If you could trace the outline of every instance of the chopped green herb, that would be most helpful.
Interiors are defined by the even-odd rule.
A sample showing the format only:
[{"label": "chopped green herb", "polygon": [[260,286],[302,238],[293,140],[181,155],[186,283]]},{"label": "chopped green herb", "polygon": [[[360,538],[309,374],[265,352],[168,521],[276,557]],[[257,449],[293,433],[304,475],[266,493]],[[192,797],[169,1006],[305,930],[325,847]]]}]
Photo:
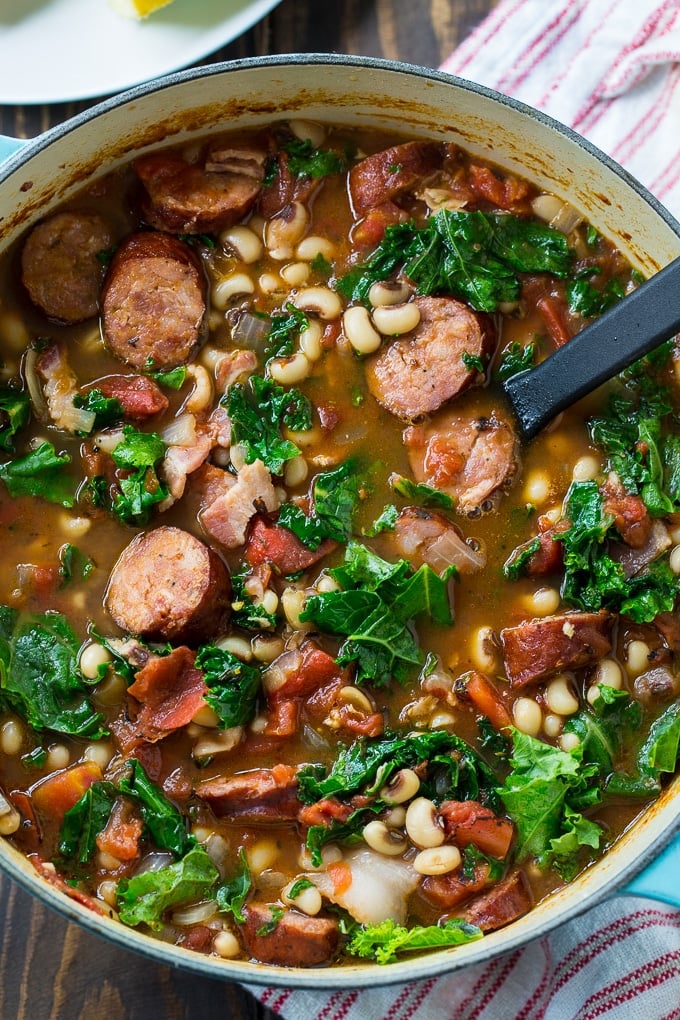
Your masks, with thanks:
[{"label": "chopped green herb", "polygon": [[65,813],[60,830],[59,841],[59,852],[62,857],[74,860],[82,864],[90,860],[96,849],[96,837],[106,827],[117,792],[116,787],[111,782],[95,782],[80,798],[74,806]]},{"label": "chopped green herb", "polygon": [[536,346],[533,342],[523,345],[515,340],[503,349],[495,374],[499,381],[507,380],[519,372],[532,368],[535,360]]},{"label": "chopped green herb", "polygon": [[288,169],[293,176],[302,177],[320,178],[332,174],[344,172],[347,163],[344,158],[331,150],[314,147],[310,139],[292,139],[284,144],[283,148],[288,155]]},{"label": "chopped green herb", "polygon": [[300,878],[294,882],[288,891],[287,895],[289,899],[294,900],[306,889],[311,888],[315,888],[314,882],[305,878]]},{"label": "chopped green herb", "polygon": [[187,372],[186,366],[181,365],[164,371],[150,372],[149,376],[159,384],[173,390],[180,390],[185,383]]},{"label": "chopped green herb", "polygon": [[195,837],[187,832],[184,817],[168,799],[160,788],[151,781],[140,763],[136,758],[129,759],[130,772],[120,780],[118,786],[121,792],[134,798],[139,805],[143,820],[153,840],[158,847],[169,850],[177,857],[181,857],[197,844]]},{"label": "chopped green herb", "polygon": [[396,522],[399,513],[395,504],[388,504],[372,524],[364,530],[364,534],[368,537],[373,537],[383,532],[394,530]]},{"label": "chopped green herb", "polygon": [[330,262],[319,252],[318,252],[310,262],[310,267],[312,271],[320,274],[326,277],[330,276],[333,268]]},{"label": "chopped green herb", "polygon": [[485,367],[481,357],[477,355],[472,355],[466,351],[461,354],[461,359],[466,368],[471,371],[473,370],[482,373],[485,371]]},{"label": "chopped green herb", "polygon": [[306,314],[299,309],[291,302],[287,302],[284,307],[286,314],[272,315],[270,328],[265,338],[266,348],[265,356],[267,358],[289,357],[293,352],[295,342],[300,333],[309,327],[309,320]]},{"label": "chopped green herb", "polygon": [[219,909],[226,913],[231,913],[237,923],[244,923],[246,919],[243,913],[243,907],[252,885],[252,880],[247,858],[245,851],[242,847],[239,852],[240,867],[234,876],[229,880],[223,883],[217,890],[215,896]]},{"label": "chopped green herb", "polygon": [[62,578],[61,588],[72,581],[77,580],[85,580],[90,574],[94,568],[94,562],[74,545],[67,543],[61,547],[59,552],[60,566],[60,574]]}]

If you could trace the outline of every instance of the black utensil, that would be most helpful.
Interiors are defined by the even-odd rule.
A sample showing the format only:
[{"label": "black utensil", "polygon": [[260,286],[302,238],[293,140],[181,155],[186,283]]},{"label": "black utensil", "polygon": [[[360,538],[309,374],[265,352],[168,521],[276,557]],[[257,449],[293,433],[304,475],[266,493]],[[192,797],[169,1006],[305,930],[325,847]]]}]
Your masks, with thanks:
[{"label": "black utensil", "polygon": [[562,410],[680,331],[680,257],[673,261],[533,369],[518,373],[502,383],[525,439],[531,439]]}]

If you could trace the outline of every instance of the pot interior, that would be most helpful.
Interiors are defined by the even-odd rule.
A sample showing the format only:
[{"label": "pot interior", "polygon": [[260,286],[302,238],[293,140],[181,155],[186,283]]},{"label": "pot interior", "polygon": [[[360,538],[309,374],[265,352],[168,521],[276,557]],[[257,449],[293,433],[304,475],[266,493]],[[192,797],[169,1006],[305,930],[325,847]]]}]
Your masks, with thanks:
[{"label": "pot interior", "polygon": [[[472,153],[526,177],[584,211],[595,227],[616,244],[644,275],[650,275],[680,254],[680,226],[632,179],[576,135],[526,107],[466,82],[432,71],[378,61],[318,55],[256,59],[179,74],[108,101],[33,142],[6,164],[0,191],[0,218],[3,224],[2,247],[93,178],[103,176],[135,154],[227,129],[258,127],[280,118],[301,117],[453,141]],[[0,864],[12,877],[61,913],[116,943],[167,963],[209,976],[248,982],[328,988],[376,985],[428,976],[487,960],[540,935],[604,897],[646,863],[669,837],[674,829],[680,785],[679,777],[654,806],[600,863],[509,928],[487,936],[480,942],[382,968],[369,964],[303,971],[209,958],[161,943],[92,913],[35,876],[31,865],[6,843],[0,849]]]}]

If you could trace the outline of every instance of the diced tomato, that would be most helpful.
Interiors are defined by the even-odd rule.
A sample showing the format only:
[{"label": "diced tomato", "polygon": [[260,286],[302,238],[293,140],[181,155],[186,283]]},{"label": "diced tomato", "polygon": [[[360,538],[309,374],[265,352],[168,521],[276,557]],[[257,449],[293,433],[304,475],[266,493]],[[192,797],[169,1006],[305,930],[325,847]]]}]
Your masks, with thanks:
[{"label": "diced tomato", "polygon": [[299,713],[299,702],[295,700],[277,700],[272,704],[268,713],[267,724],[264,732],[267,736],[284,738],[292,736],[296,732]]},{"label": "diced tomato", "polygon": [[302,825],[308,827],[320,825],[328,828],[333,821],[345,822],[354,809],[354,807],[329,798],[318,801],[314,804],[302,806],[297,817]]},{"label": "diced tomato", "polygon": [[71,809],[94,783],[103,780],[102,768],[94,761],[87,760],[55,773],[42,780],[31,789],[31,796],[36,810],[40,816],[61,822],[66,812]]},{"label": "diced tomato", "polygon": [[468,801],[446,801],[439,807],[439,813],[443,820],[444,830],[449,838],[460,847],[472,844],[484,853],[502,860],[507,855],[514,833],[514,826],[509,819],[496,816],[492,810],[476,801]]},{"label": "diced tomato", "polygon": [[566,319],[566,304],[555,296],[545,296],[538,299],[536,306],[544,322],[550,338],[556,347],[561,347],[571,339],[571,334]]},{"label": "diced tomato", "polygon": [[490,202],[498,208],[511,211],[516,211],[526,206],[526,199],[530,191],[529,185],[525,182],[512,177],[502,179],[495,175],[490,168],[471,164],[468,171],[468,181],[474,192],[480,197]]},{"label": "diced tomato", "polygon": [[321,649],[313,641],[309,640],[300,647],[300,656],[294,664],[284,682],[275,690],[270,693],[268,699],[272,704],[280,700],[288,700],[308,697],[328,683],[341,679],[346,683],[347,673],[338,665],[333,657]]},{"label": "diced tomato", "polygon": [[131,813],[129,805],[120,800],[115,803],[105,827],[96,837],[96,844],[100,851],[107,853],[121,862],[126,862],[136,859],[139,855],[139,843],[142,832],[142,819]]},{"label": "diced tomato", "polygon": [[351,237],[354,246],[363,249],[375,247],[382,241],[387,227],[407,219],[407,213],[390,200],[369,211],[365,218],[357,223],[352,230]]},{"label": "diced tomato", "polygon": [[484,675],[473,670],[464,679],[465,691],[469,699],[480,713],[488,718],[494,728],[499,731],[512,725],[512,719],[508,710],[502,700],[500,694],[492,682]]},{"label": "diced tomato", "polygon": [[134,721],[135,728],[140,738],[151,741],[160,739],[169,733],[188,724],[203,705],[207,688],[201,671],[195,668],[193,652],[187,646],[179,646],[165,656],[153,656],[135,675],[135,681],[128,689],[128,694],[143,704]]},{"label": "diced tomato", "polygon": [[272,564],[281,574],[292,574],[305,569],[318,562],[336,547],[337,543],[329,539],[324,540],[316,550],[312,550],[302,543],[293,532],[268,520],[264,516],[256,515],[250,525],[244,559],[252,566],[258,566],[264,563]]}]

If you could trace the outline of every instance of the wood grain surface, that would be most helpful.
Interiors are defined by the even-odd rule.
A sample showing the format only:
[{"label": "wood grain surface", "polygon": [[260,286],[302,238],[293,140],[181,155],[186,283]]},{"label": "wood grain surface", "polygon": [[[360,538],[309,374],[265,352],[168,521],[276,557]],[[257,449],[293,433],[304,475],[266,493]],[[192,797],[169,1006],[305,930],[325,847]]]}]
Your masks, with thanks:
[{"label": "wood grain surface", "polygon": [[[276,1014],[265,1008],[240,986],[176,971],[113,947],[48,910],[17,886],[0,875],[0,1020],[173,1020],[276,1020]],[[340,52],[396,59],[436,67],[488,12],[496,0],[290,0],[285,0],[262,22],[202,63],[272,53],[303,52]],[[0,134],[31,138],[94,103],[85,102],[23,107],[0,106]]]}]

